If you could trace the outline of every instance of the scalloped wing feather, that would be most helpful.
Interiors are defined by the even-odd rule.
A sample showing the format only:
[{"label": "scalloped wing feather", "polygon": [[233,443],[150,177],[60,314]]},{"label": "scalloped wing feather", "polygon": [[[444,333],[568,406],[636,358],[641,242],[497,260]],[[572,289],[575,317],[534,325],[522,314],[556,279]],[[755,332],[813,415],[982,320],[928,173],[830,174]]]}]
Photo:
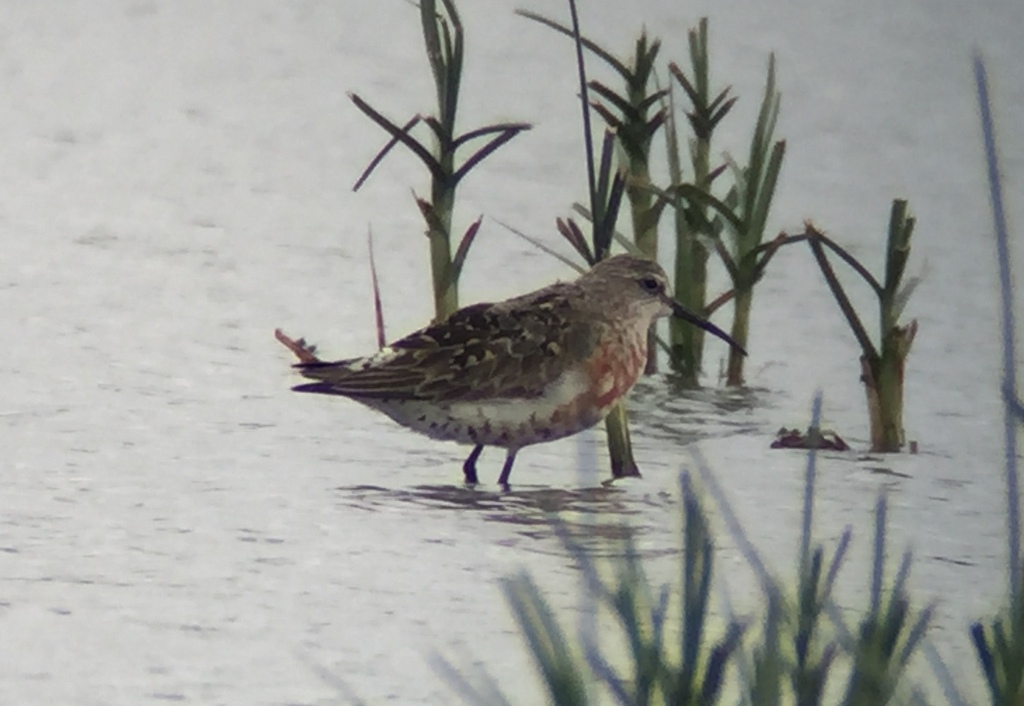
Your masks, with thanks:
[{"label": "scalloped wing feather", "polygon": [[295,366],[303,375],[320,383],[300,386],[297,390],[369,399],[398,399],[446,402],[538,397],[574,363],[588,356],[596,344],[596,335],[587,317],[572,316],[571,304],[565,295],[572,284],[557,284],[538,292],[495,304],[478,304],[458,310],[445,322],[427,327],[395,342],[375,355],[359,359],[301,364]]}]

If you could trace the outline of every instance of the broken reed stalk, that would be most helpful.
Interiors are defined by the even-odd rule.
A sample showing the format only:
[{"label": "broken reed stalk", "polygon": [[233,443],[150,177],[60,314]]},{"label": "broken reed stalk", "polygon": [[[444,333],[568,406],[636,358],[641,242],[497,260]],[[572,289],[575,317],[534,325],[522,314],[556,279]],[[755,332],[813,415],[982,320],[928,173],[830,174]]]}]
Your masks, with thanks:
[{"label": "broken reed stalk", "polygon": [[[853,256],[809,223],[805,224],[805,236],[826,281],[861,348],[860,371],[866,394],[871,438],[871,450],[875,452],[898,452],[904,444],[903,411],[903,395],[905,362],[917,332],[917,323],[915,319],[906,325],[900,325],[899,320],[907,301],[919,282],[919,278],[911,278],[903,284],[903,277],[910,252],[910,240],[916,219],[908,216],[907,201],[896,199],[892,204],[887,242],[886,272],[884,282],[880,282]],[[826,247],[848,264],[871,288],[879,300],[879,347],[875,345],[835,273],[825,251]]]}]

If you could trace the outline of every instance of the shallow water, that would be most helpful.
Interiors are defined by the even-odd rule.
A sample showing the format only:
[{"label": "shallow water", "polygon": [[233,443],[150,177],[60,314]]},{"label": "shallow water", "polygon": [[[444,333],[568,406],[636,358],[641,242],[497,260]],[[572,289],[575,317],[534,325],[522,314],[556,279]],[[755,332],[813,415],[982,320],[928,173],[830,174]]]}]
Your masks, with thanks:
[{"label": "shallow water", "polygon": [[[804,250],[779,254],[756,299],[746,391],[680,392],[664,375],[641,383],[633,396],[633,440],[644,477],[609,486],[601,431],[523,451],[511,495],[494,492],[502,454],[486,451],[480,462],[482,489],[459,487],[463,449],[410,434],[355,403],[290,394],[290,355],[272,339],[275,326],[319,342],[325,356],[357,355],[375,347],[365,244],[368,227],[375,233],[389,334],[405,334],[429,318],[425,241],[409,190],[425,191],[422,174],[408,157],[393,155],[358,195],[348,189],[383,137],[344,96],[353,89],[395,117],[426,109],[432,100],[413,8],[400,3],[83,1],[0,7],[0,222],[5,245],[0,275],[0,320],[4,329],[0,542],[0,703],[187,703],[318,704],[345,702],[346,688],[370,702],[451,703],[452,692],[429,666],[434,651],[489,669],[520,704],[540,699],[531,666],[497,581],[521,568],[532,571],[571,626],[579,612],[578,575],[545,518],[557,510],[590,549],[612,555],[628,533],[648,559],[652,581],[676,574],[680,469],[695,469],[698,448],[771,565],[784,575],[794,565],[804,456],[767,448],[779,426],[805,426],[814,390],[825,388],[825,422],[861,450],[867,443],[855,344]],[[624,49],[642,22],[666,37],[665,55],[684,57],[685,28],[710,13],[715,79],[742,96],[721,145],[738,151],[756,109],[768,50],[777,51],[783,103],[779,132],[790,144],[770,229],[796,229],[808,216],[878,269],[890,199],[905,195],[918,218],[911,272],[927,276],[907,308],[921,327],[907,370],[906,425],[920,455],[822,454],[816,532],[830,543],[851,523],[856,534],[839,601],[847,608],[865,604],[872,507],[881,488],[890,492],[893,551],[914,547],[914,590],[939,602],[933,637],[969,684],[977,682],[964,628],[999,602],[1005,571],[995,271],[968,55],[979,46],[989,58],[1012,221],[1018,224],[1024,143],[1020,3],[993,0],[964,8],[953,2],[736,4],[643,2],[628,16],[620,3],[594,0],[582,8],[589,34]],[[464,224],[481,212],[561,246],[551,226],[584,191],[569,43],[512,16],[513,1],[463,2],[469,35],[464,126],[509,118],[537,123],[467,180],[457,216]],[[463,302],[505,298],[571,273],[488,220],[466,265]],[[719,533],[720,572],[738,606],[754,606],[754,581],[727,534]],[[710,348],[711,370],[725,349]],[[551,3],[522,3],[549,13]]]}]

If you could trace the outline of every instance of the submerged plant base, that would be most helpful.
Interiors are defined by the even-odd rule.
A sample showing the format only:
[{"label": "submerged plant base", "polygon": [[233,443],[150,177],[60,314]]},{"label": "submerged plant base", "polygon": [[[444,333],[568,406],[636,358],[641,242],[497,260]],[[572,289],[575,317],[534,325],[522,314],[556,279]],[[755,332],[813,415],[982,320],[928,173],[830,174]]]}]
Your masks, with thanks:
[{"label": "submerged plant base", "polygon": [[905,361],[917,332],[917,320],[912,320],[907,326],[892,326],[883,343],[882,353],[879,357],[861,356],[862,379],[864,383],[869,414],[872,452],[899,452],[905,443],[902,418],[903,406],[903,390]]},{"label": "submerged plant base", "polygon": [[771,445],[771,449],[819,449],[839,451],[847,451],[850,447],[836,432],[829,430],[822,430],[816,427],[809,427],[806,434],[795,428],[789,429],[783,427],[778,431],[775,439]]}]

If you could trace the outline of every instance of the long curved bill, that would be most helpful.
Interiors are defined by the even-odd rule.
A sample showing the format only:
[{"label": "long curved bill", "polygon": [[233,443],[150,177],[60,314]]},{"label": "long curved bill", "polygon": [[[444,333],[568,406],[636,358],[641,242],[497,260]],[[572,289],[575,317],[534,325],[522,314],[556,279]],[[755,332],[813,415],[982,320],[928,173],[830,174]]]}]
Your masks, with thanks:
[{"label": "long curved bill", "polygon": [[665,297],[666,302],[672,309],[673,316],[689,322],[712,334],[726,342],[733,348],[737,350],[745,356],[747,355],[745,349],[736,342],[733,338],[718,327],[702,317],[690,311],[672,297]]}]

